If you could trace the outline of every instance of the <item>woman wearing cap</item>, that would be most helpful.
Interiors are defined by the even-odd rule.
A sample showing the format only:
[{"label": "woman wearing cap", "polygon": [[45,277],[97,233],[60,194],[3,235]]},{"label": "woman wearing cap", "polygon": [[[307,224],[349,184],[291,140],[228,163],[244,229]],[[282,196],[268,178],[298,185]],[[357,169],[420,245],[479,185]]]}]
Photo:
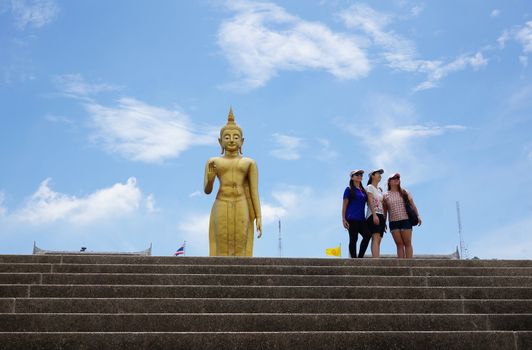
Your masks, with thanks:
[{"label": "woman wearing cap", "polygon": [[389,213],[389,227],[397,247],[397,254],[398,258],[412,258],[413,254],[412,239],[412,226],[408,218],[405,206],[405,200],[408,200],[412,208],[416,213],[418,215],[419,221],[418,225],[421,225],[422,221],[411,195],[405,190],[401,188],[400,181],[400,173],[396,173],[388,178],[388,190],[384,195],[385,213]]},{"label": "woman wearing cap", "polygon": [[381,180],[383,172],[383,169],[377,169],[370,172],[367,184],[368,205],[367,210],[366,219],[369,230],[372,235],[372,240],[371,249],[373,258],[378,258],[380,255],[380,244],[385,231],[385,220],[383,204],[383,191],[378,185]]},{"label": "woman wearing cap", "polygon": [[[365,206],[367,202],[367,194],[362,184],[362,176],[364,172],[363,170],[355,170],[350,173],[350,178],[349,187],[346,188],[344,192],[343,199],[342,214],[343,226],[348,230],[350,239],[349,246],[349,250],[351,258],[363,258],[371,238],[371,235],[367,226],[364,213]],[[358,234],[361,234],[363,239],[360,245],[360,249],[358,257],[356,251],[356,245],[358,238]]]}]

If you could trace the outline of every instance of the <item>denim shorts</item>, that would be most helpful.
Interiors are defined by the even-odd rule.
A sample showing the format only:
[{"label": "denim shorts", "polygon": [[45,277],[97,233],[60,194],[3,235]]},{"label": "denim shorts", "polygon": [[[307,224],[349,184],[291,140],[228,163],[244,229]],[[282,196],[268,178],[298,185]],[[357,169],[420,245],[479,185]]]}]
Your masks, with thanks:
[{"label": "denim shorts", "polygon": [[412,228],[412,226],[409,220],[407,219],[405,220],[396,221],[392,221],[389,223],[390,229],[390,231],[399,230],[411,230]]}]

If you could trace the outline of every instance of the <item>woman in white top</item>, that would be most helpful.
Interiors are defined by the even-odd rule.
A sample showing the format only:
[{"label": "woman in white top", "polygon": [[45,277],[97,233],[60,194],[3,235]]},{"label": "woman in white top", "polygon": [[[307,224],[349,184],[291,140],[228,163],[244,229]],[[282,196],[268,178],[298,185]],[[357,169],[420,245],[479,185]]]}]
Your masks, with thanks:
[{"label": "woman in white top", "polygon": [[378,258],[380,255],[380,246],[383,235],[386,230],[385,221],[386,223],[383,202],[383,191],[378,185],[382,177],[383,169],[377,169],[369,172],[369,179],[367,184],[368,204],[367,206],[366,221],[372,235],[372,242],[371,249],[373,258]]}]

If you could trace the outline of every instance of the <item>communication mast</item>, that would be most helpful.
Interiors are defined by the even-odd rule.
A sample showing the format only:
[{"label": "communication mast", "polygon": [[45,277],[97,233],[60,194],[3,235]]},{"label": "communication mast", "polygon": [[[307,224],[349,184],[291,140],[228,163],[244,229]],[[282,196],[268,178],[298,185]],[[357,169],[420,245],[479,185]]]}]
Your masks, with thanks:
[{"label": "communication mast", "polygon": [[457,216],[458,226],[459,241],[460,247],[460,259],[468,258],[467,249],[465,246],[462,233],[462,225],[461,218],[460,205],[458,201],[456,203]]},{"label": "communication mast", "polygon": [[279,257],[282,257],[282,242],[281,225],[281,221],[279,217],[278,219],[278,237],[279,235],[278,241]]}]

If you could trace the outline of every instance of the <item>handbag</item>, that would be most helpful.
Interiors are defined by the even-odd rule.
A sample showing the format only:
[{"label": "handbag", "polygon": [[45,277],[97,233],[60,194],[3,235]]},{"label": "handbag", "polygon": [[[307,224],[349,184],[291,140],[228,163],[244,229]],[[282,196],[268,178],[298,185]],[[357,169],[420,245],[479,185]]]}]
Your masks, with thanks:
[{"label": "handbag", "polygon": [[404,201],[405,207],[408,217],[408,219],[411,225],[414,226],[418,225],[419,224],[419,220],[418,216],[412,207],[409,200],[408,199],[408,195],[403,195],[403,199]]}]

